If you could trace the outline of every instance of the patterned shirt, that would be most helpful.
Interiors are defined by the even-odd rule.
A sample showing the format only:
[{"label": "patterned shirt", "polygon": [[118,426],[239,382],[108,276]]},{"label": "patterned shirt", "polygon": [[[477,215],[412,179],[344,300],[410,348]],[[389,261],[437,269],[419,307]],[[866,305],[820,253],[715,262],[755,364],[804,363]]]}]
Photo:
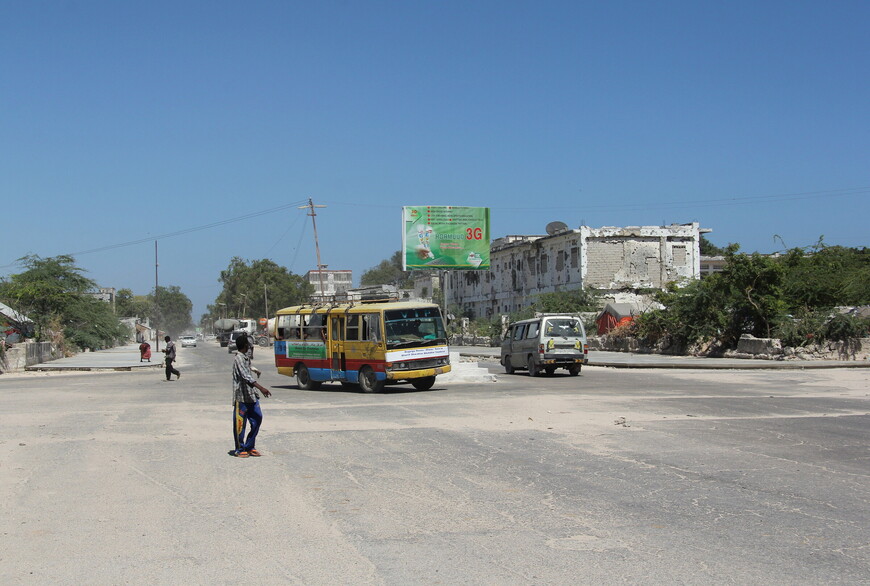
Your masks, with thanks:
[{"label": "patterned shirt", "polygon": [[232,378],[233,378],[234,403],[238,402],[245,403],[253,403],[257,402],[259,398],[259,394],[254,384],[256,380],[251,369],[250,363],[250,359],[245,353],[237,352],[234,361]]},{"label": "patterned shirt", "polygon": [[166,353],[166,358],[174,361],[176,358],[176,347],[174,341],[167,342],[165,351]]}]

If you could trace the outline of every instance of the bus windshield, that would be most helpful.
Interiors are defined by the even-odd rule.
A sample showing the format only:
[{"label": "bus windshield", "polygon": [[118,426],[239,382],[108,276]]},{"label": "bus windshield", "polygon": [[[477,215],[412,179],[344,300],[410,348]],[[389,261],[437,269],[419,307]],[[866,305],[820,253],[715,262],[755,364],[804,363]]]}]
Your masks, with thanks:
[{"label": "bus windshield", "polygon": [[419,308],[388,310],[384,312],[387,348],[391,349],[412,347],[431,346],[447,343],[446,334],[440,312],[437,307],[423,307]]}]

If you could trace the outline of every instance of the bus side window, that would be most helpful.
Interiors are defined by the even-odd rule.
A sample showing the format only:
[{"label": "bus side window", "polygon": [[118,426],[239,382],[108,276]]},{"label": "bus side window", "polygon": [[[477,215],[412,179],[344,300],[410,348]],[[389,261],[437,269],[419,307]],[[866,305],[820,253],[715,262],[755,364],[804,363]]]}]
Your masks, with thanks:
[{"label": "bus side window", "polygon": [[519,340],[523,338],[524,337],[525,327],[524,325],[519,325],[521,326],[516,326],[514,332],[514,338],[515,340]]},{"label": "bus side window", "polygon": [[325,338],[325,329],[324,316],[321,314],[312,314],[309,318],[305,333],[305,338],[309,340],[318,341],[323,341]]},{"label": "bus side window", "polygon": [[356,314],[347,314],[347,323],[346,327],[347,333],[346,339],[355,341],[360,339],[359,331],[360,315]]},{"label": "bus side window", "polygon": [[285,316],[279,316],[276,326],[276,339],[282,340],[286,339],[289,335],[288,328],[289,328],[290,316],[283,315]]},{"label": "bus side window", "polygon": [[362,339],[369,341],[380,341],[381,337],[380,332],[380,314],[363,314],[363,326]]}]

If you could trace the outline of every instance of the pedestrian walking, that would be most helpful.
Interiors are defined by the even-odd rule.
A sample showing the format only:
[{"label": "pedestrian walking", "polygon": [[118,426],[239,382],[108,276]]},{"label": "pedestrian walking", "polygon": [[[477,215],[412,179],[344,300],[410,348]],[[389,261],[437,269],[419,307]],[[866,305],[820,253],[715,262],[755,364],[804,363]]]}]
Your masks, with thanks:
[{"label": "pedestrian walking", "polygon": [[[236,340],[237,350],[234,360],[232,375],[233,389],[233,415],[235,448],[233,455],[237,457],[246,458],[250,456],[258,457],[262,455],[256,448],[256,439],[263,420],[263,415],[260,407],[258,390],[262,392],[265,397],[271,396],[271,392],[257,381],[252,371],[248,351],[250,347],[250,341],[248,336],[241,336]],[[249,427],[247,438],[245,438],[245,431],[246,423]]]},{"label": "pedestrian walking", "polygon": [[171,365],[176,359],[176,345],[167,334],[164,339],[166,343],[166,347],[161,351],[165,353],[165,372],[167,381],[171,380],[171,375],[175,374],[177,378],[176,380],[180,379],[181,373]]},{"label": "pedestrian walking", "polygon": [[140,355],[140,363],[144,361],[150,362],[151,356],[151,347],[149,343],[144,341],[139,345]]}]

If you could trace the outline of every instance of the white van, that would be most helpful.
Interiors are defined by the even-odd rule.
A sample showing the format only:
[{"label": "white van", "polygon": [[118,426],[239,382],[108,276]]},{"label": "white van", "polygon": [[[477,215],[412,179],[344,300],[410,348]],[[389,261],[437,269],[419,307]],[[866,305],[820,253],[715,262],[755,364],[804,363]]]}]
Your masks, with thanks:
[{"label": "white van", "polygon": [[509,375],[516,369],[527,369],[530,376],[538,376],[542,371],[550,375],[558,368],[565,368],[573,376],[579,375],[582,366],[588,362],[588,347],[585,330],[580,317],[568,314],[539,314],[534,318],[515,322],[510,325],[501,346],[501,363]]}]

